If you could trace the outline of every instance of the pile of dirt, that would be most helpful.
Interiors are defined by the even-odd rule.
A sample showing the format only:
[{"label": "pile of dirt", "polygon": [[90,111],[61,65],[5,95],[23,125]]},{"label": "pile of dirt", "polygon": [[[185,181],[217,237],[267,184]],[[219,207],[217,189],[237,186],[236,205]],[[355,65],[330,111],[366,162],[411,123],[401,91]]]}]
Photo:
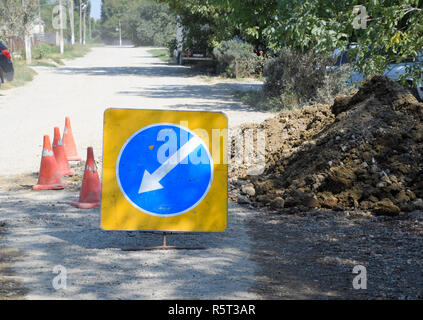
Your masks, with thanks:
[{"label": "pile of dirt", "polygon": [[247,175],[247,168],[235,165],[231,167],[231,198],[241,203],[249,203],[257,207],[269,207],[276,210],[288,207],[295,207],[305,211],[311,208],[327,208],[343,210],[358,209],[371,211],[377,214],[395,215],[402,211],[411,211],[423,208],[423,107],[408,90],[385,77],[375,76],[364,83],[357,92],[349,96],[338,97],[332,105],[317,105],[290,112],[283,112],[259,125],[245,125],[240,130],[253,129],[264,129],[266,133],[265,169],[263,173],[258,175]]}]

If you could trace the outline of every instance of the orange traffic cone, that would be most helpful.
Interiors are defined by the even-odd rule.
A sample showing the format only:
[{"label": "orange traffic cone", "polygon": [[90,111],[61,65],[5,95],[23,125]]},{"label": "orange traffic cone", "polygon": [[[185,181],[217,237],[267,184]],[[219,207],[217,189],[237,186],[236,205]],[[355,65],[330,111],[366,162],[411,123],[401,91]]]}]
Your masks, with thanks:
[{"label": "orange traffic cone", "polygon": [[78,154],[72,131],[72,129],[70,123],[70,118],[66,116],[65,121],[65,126],[62,140],[66,156],[68,161],[79,161],[82,159],[81,158]]},{"label": "orange traffic cone", "polygon": [[68,161],[66,157],[65,152],[60,134],[60,130],[57,126],[56,128],[55,126],[54,131],[53,150],[55,158],[57,163],[58,169],[60,172],[62,176],[70,176],[74,175],[74,170],[70,169]]},{"label": "orange traffic cone", "polygon": [[40,169],[37,185],[33,186],[33,190],[53,190],[62,189],[66,186],[66,182],[62,181],[60,172],[58,169],[57,165],[51,145],[49,136],[45,134],[44,138],[42,155]]},{"label": "orange traffic cone", "polygon": [[87,157],[83,179],[81,188],[80,193],[79,201],[74,201],[70,204],[81,209],[89,209],[97,207],[100,207],[101,191],[101,186],[93,153],[93,148],[88,146],[87,151]]}]

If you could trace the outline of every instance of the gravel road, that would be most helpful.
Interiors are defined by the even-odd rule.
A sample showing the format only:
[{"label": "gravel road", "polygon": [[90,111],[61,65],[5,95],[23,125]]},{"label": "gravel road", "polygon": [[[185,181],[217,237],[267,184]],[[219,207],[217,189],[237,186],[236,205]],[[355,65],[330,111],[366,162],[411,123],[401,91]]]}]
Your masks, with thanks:
[{"label": "gravel road", "polygon": [[80,154],[85,156],[86,146],[93,146],[95,155],[101,155],[102,149],[103,113],[105,109],[110,107],[159,109],[222,111],[226,112],[229,118],[230,126],[234,126],[244,122],[259,122],[272,115],[255,111],[234,100],[232,94],[233,90],[247,90],[260,87],[260,83],[245,83],[230,81],[212,82],[196,77],[188,67],[166,64],[151,56],[146,48],[95,47],[86,57],[67,62],[65,67],[55,68],[38,67],[34,68],[39,73],[35,80],[23,87],[0,91],[0,147],[2,151],[0,155],[0,175],[12,175],[39,170],[40,150],[42,146],[42,135],[47,134],[52,135],[54,126],[58,126],[63,129],[65,116],[70,116],[73,130]]},{"label": "gravel road", "polygon": [[[69,205],[71,201],[77,199],[83,167],[82,163],[75,165],[76,177],[66,179],[71,184],[63,191],[31,192],[31,186],[36,183],[43,134],[52,134],[54,126],[64,126],[64,116],[70,115],[80,154],[85,157],[85,147],[92,145],[97,158],[101,156],[103,111],[108,107],[163,108],[226,111],[232,127],[244,122],[262,121],[271,115],[249,109],[233,99],[232,91],[259,88],[259,83],[209,80],[196,76],[186,67],[167,65],[149,55],[146,48],[94,48],[86,57],[69,62],[62,68],[36,68],[39,74],[34,81],[23,87],[0,92],[0,287],[0,298],[55,299],[330,299],[423,299],[423,213],[419,211],[394,217],[378,217],[358,212],[335,212],[323,210],[296,213],[287,210],[274,214],[253,207],[230,203],[227,231],[219,233],[193,233],[168,235],[168,245],[207,247],[203,250],[125,252],[122,248],[157,246],[162,242],[159,234],[135,232],[114,232],[100,230],[100,209],[81,211]],[[368,289],[353,290],[352,282],[355,276],[352,272],[355,265],[366,266],[368,273]],[[67,289],[54,290],[52,281],[58,275],[52,272],[55,266],[64,266],[67,272]]]},{"label": "gravel road", "polygon": [[[64,116],[70,116],[80,154],[84,157],[87,146],[93,146],[97,158],[101,156],[103,111],[109,107],[208,110],[224,111],[228,114],[230,127],[245,122],[260,121],[271,115],[249,109],[233,99],[232,91],[258,88],[261,83],[225,81],[214,82],[195,75],[188,67],[165,64],[150,55],[145,48],[95,47],[86,57],[68,62],[60,69],[37,67],[38,77],[26,86],[0,92],[0,140],[2,152],[0,156],[0,221],[8,226],[5,243],[6,247],[20,253],[20,259],[13,259],[13,279],[19,279],[19,292],[27,292],[26,299],[143,299],[210,298],[214,299],[233,298],[258,298],[250,289],[254,285],[255,263],[248,258],[251,251],[251,240],[247,234],[249,217],[255,214],[234,204],[229,208],[229,228],[222,233],[181,234],[168,236],[168,245],[203,246],[207,250],[187,251],[123,252],[121,248],[160,245],[161,235],[132,232],[107,232],[100,229],[99,222],[100,210],[81,211],[69,206],[70,201],[78,197],[78,188],[59,191],[35,192],[28,190],[36,181],[36,173],[39,168],[43,134],[52,134],[54,126],[64,127]],[[68,276],[67,289],[57,291],[52,287],[53,269],[57,264],[66,267]],[[13,188],[10,179],[18,184]]]}]

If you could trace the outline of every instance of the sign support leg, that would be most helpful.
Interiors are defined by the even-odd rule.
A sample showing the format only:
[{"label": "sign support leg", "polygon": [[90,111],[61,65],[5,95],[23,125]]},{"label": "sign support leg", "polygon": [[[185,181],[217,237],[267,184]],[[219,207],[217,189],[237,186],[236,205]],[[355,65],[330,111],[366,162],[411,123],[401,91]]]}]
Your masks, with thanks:
[{"label": "sign support leg", "polygon": [[163,250],[203,250],[207,248],[203,247],[189,247],[169,246],[167,244],[167,236],[166,232],[162,232],[162,245],[160,246],[153,247],[133,248],[123,248],[122,251],[144,251]]},{"label": "sign support leg", "polygon": [[162,247],[166,247],[167,246],[166,243],[166,232],[163,232],[162,245]]}]

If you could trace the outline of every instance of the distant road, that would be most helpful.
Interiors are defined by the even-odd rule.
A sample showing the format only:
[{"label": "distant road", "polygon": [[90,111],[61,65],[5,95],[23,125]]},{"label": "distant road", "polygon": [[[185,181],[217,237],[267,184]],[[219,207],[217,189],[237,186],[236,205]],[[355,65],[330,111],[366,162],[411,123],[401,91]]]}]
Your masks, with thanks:
[{"label": "distant road", "polygon": [[232,126],[245,122],[261,121],[272,115],[248,109],[232,98],[232,91],[259,87],[258,83],[238,83],[230,81],[210,82],[195,76],[187,67],[165,64],[153,57],[147,52],[148,48],[114,47],[95,47],[86,57],[67,62],[66,66],[58,68],[37,67],[38,76],[30,83],[23,87],[0,91],[0,171],[0,175],[10,175],[28,172],[36,172],[39,168],[42,139],[43,134],[53,134],[53,127],[58,126],[63,129],[65,116],[70,116],[75,138],[81,155],[85,156],[86,146],[93,146],[96,156],[100,156],[102,151],[102,123],[104,110],[109,107],[138,108],[213,110],[225,111],[228,115]]}]

